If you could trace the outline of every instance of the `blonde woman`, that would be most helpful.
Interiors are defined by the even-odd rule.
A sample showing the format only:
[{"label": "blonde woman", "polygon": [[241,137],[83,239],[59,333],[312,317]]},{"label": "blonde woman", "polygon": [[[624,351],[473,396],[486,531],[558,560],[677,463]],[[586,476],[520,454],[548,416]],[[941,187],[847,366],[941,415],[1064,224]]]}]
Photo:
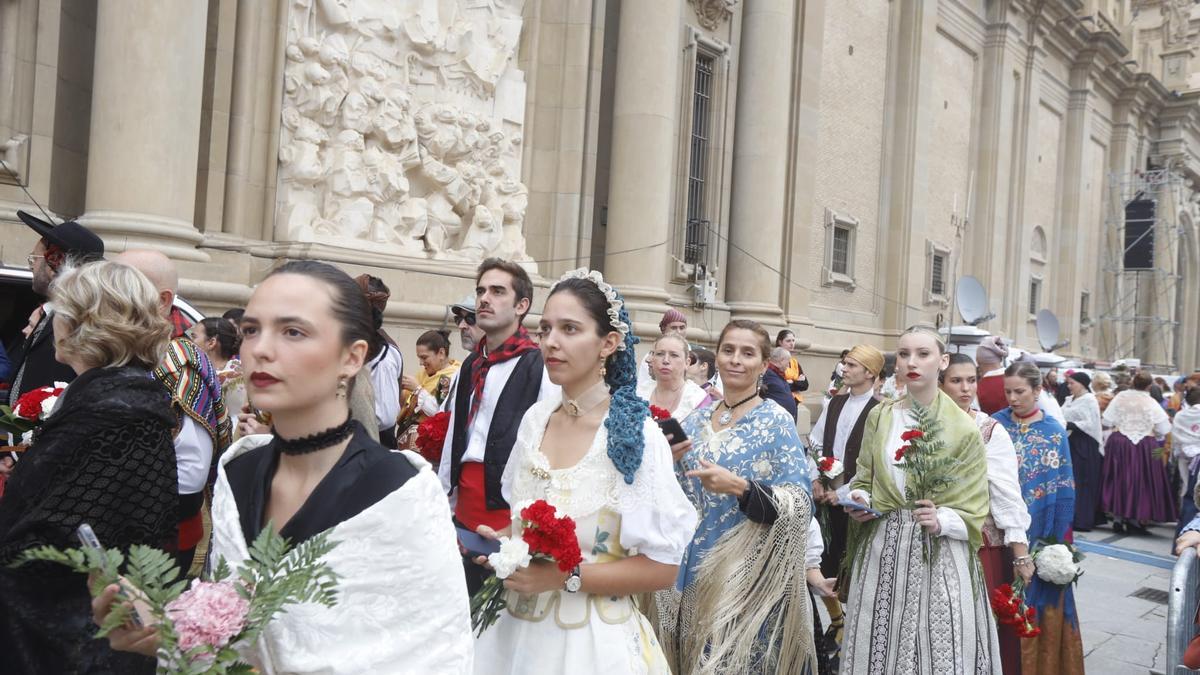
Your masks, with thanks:
[{"label": "blonde woman", "polygon": [[0,504],[0,630],[5,636],[5,673],[109,672],[154,673],[154,659],[113,652],[106,642],[95,640],[85,576],[48,563],[9,568],[19,554],[30,547],[45,545],[67,548],[77,546],[75,528],[88,522],[103,545],[125,549],[136,543],[165,548],[175,543],[177,523],[177,475],[172,436],[176,421],[166,389],[149,376],[171,336],[170,324],[158,312],[158,291],[140,272],[117,262],[95,262],[61,275],[51,288],[56,358],[78,374],[33,438],[33,444],[13,469]]},{"label": "blonde woman", "polygon": [[685,339],[675,334],[669,334],[661,337],[656,341],[651,352],[649,367],[655,379],[639,381],[637,394],[652,405],[670,411],[673,418],[677,420],[683,420],[694,410],[711,400],[703,388],[687,378],[687,364],[689,349]]}]

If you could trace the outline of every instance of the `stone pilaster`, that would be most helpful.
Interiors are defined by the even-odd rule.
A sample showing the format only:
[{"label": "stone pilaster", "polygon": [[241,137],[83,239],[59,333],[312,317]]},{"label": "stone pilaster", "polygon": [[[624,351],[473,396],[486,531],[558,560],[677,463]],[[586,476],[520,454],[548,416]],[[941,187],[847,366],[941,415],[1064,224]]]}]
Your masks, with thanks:
[{"label": "stone pilaster", "polygon": [[604,266],[606,277],[623,292],[631,309],[660,313],[668,294],[665,289],[669,276],[671,233],[670,219],[678,127],[682,2],[672,1],[660,2],[626,2],[621,5],[613,110],[610,192]]},{"label": "stone pilaster", "polygon": [[733,318],[745,318],[772,325],[784,324],[781,303],[781,270],[785,268],[780,244],[784,234],[787,175],[787,144],[780,141],[788,137],[792,87],[792,44],[795,3],[788,0],[747,0],[743,12],[739,74],[738,112],[735,124],[730,240],[726,296]]},{"label": "stone pilaster", "polygon": [[189,0],[127,0],[98,4],[86,209],[82,222],[102,236],[111,251],[150,246],[180,260],[206,261],[208,256],[194,247],[203,238],[193,225],[195,205],[207,11],[206,3]]}]

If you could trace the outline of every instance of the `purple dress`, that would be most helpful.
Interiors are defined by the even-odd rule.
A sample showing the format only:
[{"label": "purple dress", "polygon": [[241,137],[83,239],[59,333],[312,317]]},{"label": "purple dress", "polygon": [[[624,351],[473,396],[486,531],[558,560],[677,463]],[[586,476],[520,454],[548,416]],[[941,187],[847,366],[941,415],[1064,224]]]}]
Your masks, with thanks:
[{"label": "purple dress", "polygon": [[1128,390],[1117,394],[1106,409],[1103,417],[1105,424],[1115,428],[1106,443],[1102,479],[1102,508],[1117,518],[1143,522],[1173,522],[1178,516],[1177,499],[1171,487],[1167,466],[1158,453],[1163,443],[1158,439],[1170,431],[1170,420],[1160,406],[1144,391]]}]

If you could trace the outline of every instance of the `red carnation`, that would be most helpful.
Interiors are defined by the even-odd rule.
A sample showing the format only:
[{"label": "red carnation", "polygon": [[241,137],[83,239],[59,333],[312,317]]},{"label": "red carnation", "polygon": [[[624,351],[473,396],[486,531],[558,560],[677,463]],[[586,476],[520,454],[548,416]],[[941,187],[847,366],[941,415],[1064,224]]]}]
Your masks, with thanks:
[{"label": "red carnation", "polygon": [[835,460],[833,457],[822,457],[819,461],[818,466],[819,470],[823,472],[829,471],[832,467]]},{"label": "red carnation", "polygon": [[895,456],[895,461],[901,461],[910,448],[910,446],[904,445],[896,451]]},{"label": "red carnation", "polygon": [[901,434],[901,438],[903,441],[908,442],[917,439],[923,438],[924,434],[921,430],[917,429],[910,429]]},{"label": "red carnation", "polygon": [[55,395],[55,387],[43,387],[28,392],[20,396],[13,411],[16,415],[30,421],[38,421],[42,412],[42,404],[45,399]]},{"label": "red carnation", "polygon": [[436,466],[440,461],[441,455],[448,429],[451,414],[445,410],[423,420],[418,426],[417,437],[415,443],[420,454],[428,461]]},{"label": "red carnation", "polygon": [[553,559],[561,571],[569,571],[582,562],[582,555],[579,547],[575,522],[568,516],[557,517],[555,508],[544,500],[537,500],[521,510],[520,517],[525,521],[522,538],[528,545],[532,554]]},{"label": "red carnation", "polygon": [[658,406],[650,405],[649,408],[651,417],[656,421],[662,421],[671,418],[671,412]]}]

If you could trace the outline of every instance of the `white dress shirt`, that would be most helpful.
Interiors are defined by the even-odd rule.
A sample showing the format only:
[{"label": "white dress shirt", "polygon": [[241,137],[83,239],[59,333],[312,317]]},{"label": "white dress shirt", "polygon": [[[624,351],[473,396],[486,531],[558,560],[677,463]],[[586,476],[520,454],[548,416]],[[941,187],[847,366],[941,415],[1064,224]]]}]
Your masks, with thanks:
[{"label": "white dress shirt", "polygon": [[[463,463],[484,461],[488,434],[499,397],[521,358],[515,357],[493,365],[488,369],[482,393],[482,400],[472,421],[467,430],[468,440],[462,459]],[[458,378],[456,373],[456,380],[447,399],[447,409],[451,414],[438,472],[444,489],[450,497],[452,508],[456,503],[457,491],[451,492],[451,464],[453,437],[456,417],[460,412],[453,407],[458,386],[472,387],[471,382]],[[538,396],[539,401],[560,392],[560,387],[551,382],[544,368]]]},{"label": "white dress shirt", "polygon": [[183,495],[197,494],[203,490],[209,477],[213,454],[212,436],[195,420],[184,413],[180,430],[173,441],[177,458],[178,492]]},{"label": "white dress shirt", "polygon": [[[1023,499],[1018,474],[1018,461],[1011,437],[1003,426],[997,423],[992,426],[991,436],[985,443],[991,514],[995,526],[1004,532],[1004,544],[1019,543],[1028,543],[1027,532],[1032,520]],[[991,418],[981,411],[974,411],[976,422],[980,429]]]},{"label": "white dress shirt", "polygon": [[403,367],[403,360],[400,351],[396,346],[387,343],[376,357],[369,363],[371,383],[375,393],[375,411],[380,431],[395,427],[400,410],[400,378]]}]

